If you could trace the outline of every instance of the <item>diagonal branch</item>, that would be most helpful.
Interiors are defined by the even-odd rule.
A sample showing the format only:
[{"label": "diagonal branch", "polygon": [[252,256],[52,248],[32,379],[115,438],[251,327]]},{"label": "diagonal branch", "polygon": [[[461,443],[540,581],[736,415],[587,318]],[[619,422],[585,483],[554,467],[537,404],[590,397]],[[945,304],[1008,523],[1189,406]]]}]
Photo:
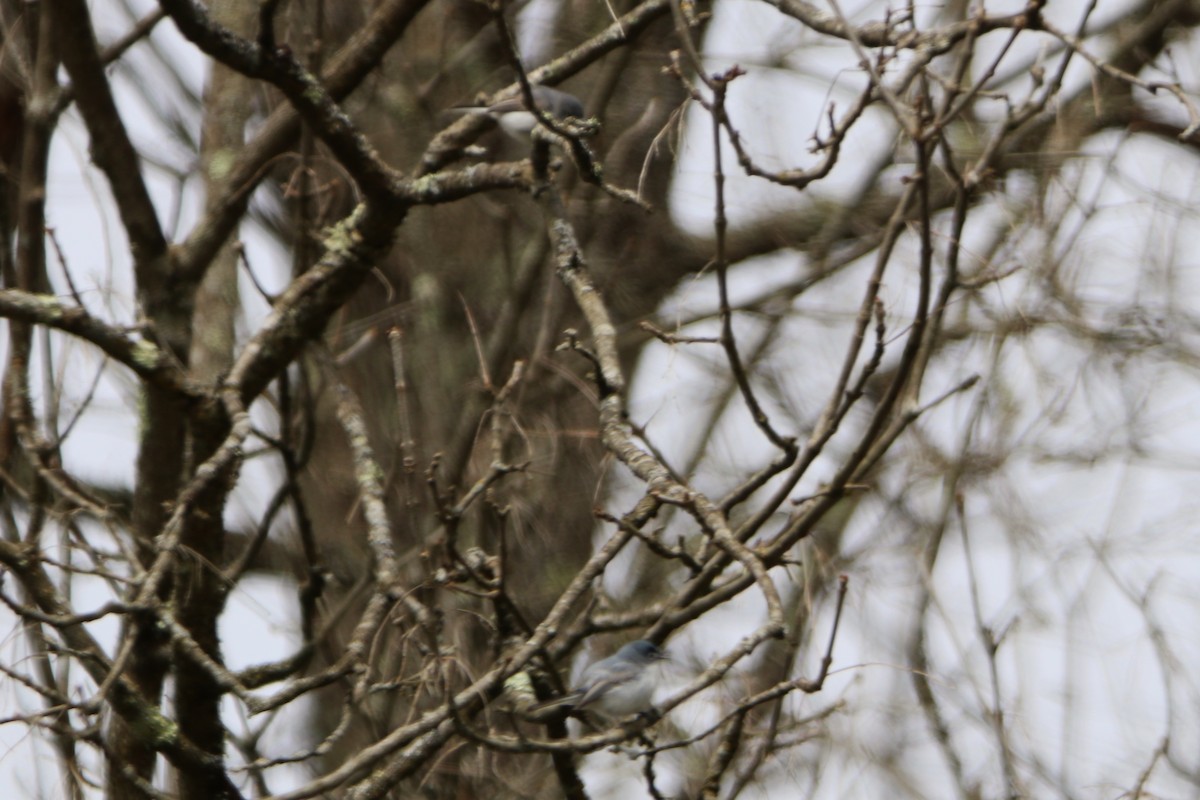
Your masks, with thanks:
[{"label": "diagonal branch", "polygon": [[264,80],[281,90],[304,119],[350,173],[361,191],[368,197],[378,199],[386,196],[394,177],[390,168],[381,161],[365,137],[351,121],[317,76],[305,69],[286,47],[268,51],[219,24],[191,0],[162,0],[161,4],[184,36],[213,58],[248,77]]},{"label": "diagonal branch", "polygon": [[141,285],[146,287],[166,278],[162,274],[151,275],[149,271],[161,269],[160,258],[166,251],[166,241],[146,185],[137,166],[141,161],[118,111],[97,46],[86,3],[81,0],[64,0],[47,5],[47,10],[53,14],[62,61],[72,80],[75,99],[91,139],[91,155],[110,183],[122,222],[129,237]]},{"label": "diagonal branch", "polygon": [[64,305],[54,296],[9,289],[0,291],[0,317],[41,325],[72,334],[89,342],[148,382],[168,391],[197,399],[202,389],[191,384],[178,363],[163,350],[147,340],[130,337],[119,329],[91,315],[84,307]]}]

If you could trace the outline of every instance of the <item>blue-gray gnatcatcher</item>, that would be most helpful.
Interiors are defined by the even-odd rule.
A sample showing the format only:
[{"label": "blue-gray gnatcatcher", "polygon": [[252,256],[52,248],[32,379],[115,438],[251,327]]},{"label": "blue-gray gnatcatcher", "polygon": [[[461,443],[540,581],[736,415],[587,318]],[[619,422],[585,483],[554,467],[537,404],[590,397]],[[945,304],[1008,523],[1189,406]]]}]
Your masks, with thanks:
[{"label": "blue-gray gnatcatcher", "polygon": [[592,664],[583,672],[576,687],[567,695],[535,706],[533,710],[567,706],[575,710],[593,710],[614,719],[649,710],[652,695],[658,683],[653,662],[665,659],[665,655],[659,647],[647,640],[637,640],[622,647],[613,655]]},{"label": "blue-gray gnatcatcher", "polygon": [[[532,131],[538,124],[538,117],[527,108],[523,94],[485,107],[481,106],[460,108],[455,110],[469,113],[486,114],[494,119],[509,136],[521,142],[528,142]],[[581,101],[573,95],[556,89],[536,85],[531,87],[531,93],[537,109],[557,121],[572,117],[582,120],[585,114]]]}]

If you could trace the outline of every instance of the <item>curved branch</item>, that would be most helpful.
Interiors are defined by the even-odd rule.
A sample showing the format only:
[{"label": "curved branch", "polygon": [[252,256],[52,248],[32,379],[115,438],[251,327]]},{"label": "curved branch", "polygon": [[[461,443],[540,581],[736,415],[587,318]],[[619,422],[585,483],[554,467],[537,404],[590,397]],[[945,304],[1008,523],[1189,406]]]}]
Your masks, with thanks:
[{"label": "curved branch", "polygon": [[0,317],[37,325],[42,325],[69,333],[89,342],[148,382],[162,389],[193,399],[204,397],[203,390],[193,384],[176,361],[165,351],[149,341],[129,336],[118,328],[96,318],[82,307],[65,305],[53,296],[12,289],[0,290]]}]

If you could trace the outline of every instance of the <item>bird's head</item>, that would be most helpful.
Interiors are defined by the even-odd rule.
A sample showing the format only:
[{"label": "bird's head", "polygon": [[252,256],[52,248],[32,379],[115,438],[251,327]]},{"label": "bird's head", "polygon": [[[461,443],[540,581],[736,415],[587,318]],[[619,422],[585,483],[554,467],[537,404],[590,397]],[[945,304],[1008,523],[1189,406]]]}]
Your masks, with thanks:
[{"label": "bird's head", "polygon": [[625,645],[622,649],[622,654],[629,659],[647,663],[658,660],[663,660],[667,658],[666,654],[655,644],[647,640],[638,640]]}]

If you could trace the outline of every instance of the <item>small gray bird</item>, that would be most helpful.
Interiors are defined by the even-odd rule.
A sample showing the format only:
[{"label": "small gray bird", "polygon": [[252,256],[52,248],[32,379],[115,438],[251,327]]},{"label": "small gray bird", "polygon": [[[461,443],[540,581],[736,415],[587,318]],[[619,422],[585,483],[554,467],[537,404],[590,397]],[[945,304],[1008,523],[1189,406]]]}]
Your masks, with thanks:
[{"label": "small gray bird", "polygon": [[[507,99],[486,107],[481,106],[460,108],[455,110],[469,113],[486,114],[496,120],[500,127],[511,137],[521,142],[528,142],[532,131],[538,124],[538,116],[528,110],[522,93],[515,97]],[[531,87],[532,96],[538,109],[557,121],[572,117],[583,120],[585,113],[581,101],[573,95],[556,89],[536,85]]]},{"label": "small gray bird", "polygon": [[589,666],[581,676],[576,687],[569,694],[534,707],[535,711],[548,708],[568,706],[575,710],[594,710],[610,718],[618,718],[648,710],[657,682],[653,663],[667,657],[658,646],[648,640],[637,640],[622,647],[616,653]]}]

